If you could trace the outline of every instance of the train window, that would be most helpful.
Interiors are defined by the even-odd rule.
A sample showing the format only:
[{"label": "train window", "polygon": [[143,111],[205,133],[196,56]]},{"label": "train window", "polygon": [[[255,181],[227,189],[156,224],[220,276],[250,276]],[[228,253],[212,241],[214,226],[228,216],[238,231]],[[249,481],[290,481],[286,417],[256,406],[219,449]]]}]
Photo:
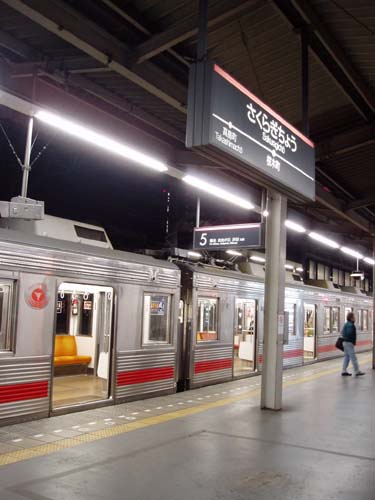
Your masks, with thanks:
[{"label": "train window", "polygon": [[196,338],[197,342],[208,341],[214,341],[218,340],[217,322],[218,314],[218,299],[212,298],[198,297],[198,307],[197,330]]},{"label": "train window", "polygon": [[332,333],[336,333],[339,331],[340,323],[339,321],[340,311],[339,307],[332,307],[331,310],[331,331]]},{"label": "train window", "polygon": [[368,331],[368,310],[363,310],[362,313],[362,322],[363,320],[362,329],[364,331]]},{"label": "train window", "polygon": [[324,334],[329,334],[331,331],[331,308],[326,306],[324,308]]},{"label": "train window", "polygon": [[11,321],[12,313],[11,309],[12,307],[12,284],[4,284],[0,283],[0,351],[11,351],[13,342],[12,343]]},{"label": "train window", "polygon": [[143,344],[170,344],[170,295],[156,294],[145,294],[144,296],[143,321],[143,330],[142,334],[143,338]]},{"label": "train window", "polygon": [[345,307],[345,323],[347,320],[347,315],[352,312],[353,312],[353,308],[351,307]]},{"label": "train window", "polygon": [[78,290],[73,293],[72,291],[61,288],[58,294],[56,306],[56,334],[68,334],[88,336],[92,336],[93,332],[93,314],[94,294]]}]

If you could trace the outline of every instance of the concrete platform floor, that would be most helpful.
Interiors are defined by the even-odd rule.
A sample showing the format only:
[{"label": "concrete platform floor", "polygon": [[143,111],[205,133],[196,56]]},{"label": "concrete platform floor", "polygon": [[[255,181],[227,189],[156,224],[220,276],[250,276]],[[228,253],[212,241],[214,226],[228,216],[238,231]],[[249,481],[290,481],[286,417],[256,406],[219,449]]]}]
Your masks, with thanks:
[{"label": "concrete platform floor", "polygon": [[363,378],[339,377],[341,358],[284,372],[284,411],[272,412],[258,410],[260,377],[255,377],[165,397],[146,400],[0,428],[0,500],[7,500],[217,500],[227,499],[240,500],[375,500],[375,372],[370,369],[370,354],[363,354],[358,357],[366,374]]}]

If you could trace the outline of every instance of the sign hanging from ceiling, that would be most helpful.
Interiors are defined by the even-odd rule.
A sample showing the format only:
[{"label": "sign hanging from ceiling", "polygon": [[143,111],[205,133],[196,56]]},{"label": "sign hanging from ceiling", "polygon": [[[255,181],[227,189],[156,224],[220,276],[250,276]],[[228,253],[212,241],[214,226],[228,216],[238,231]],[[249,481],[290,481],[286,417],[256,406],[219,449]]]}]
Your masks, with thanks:
[{"label": "sign hanging from ceiling", "polygon": [[252,224],[243,224],[220,226],[215,226],[195,228],[194,230],[193,249],[217,250],[222,250],[238,248],[249,248],[258,249],[264,247],[264,225],[260,223],[256,223]]},{"label": "sign hanging from ceiling", "polygon": [[218,66],[210,62],[202,62],[193,65],[190,71],[186,147],[197,148],[222,160],[230,159],[238,161],[253,169],[254,181],[266,187],[276,188],[287,195],[293,194],[301,198],[311,200],[315,200],[315,151],[314,144],[300,132]]}]

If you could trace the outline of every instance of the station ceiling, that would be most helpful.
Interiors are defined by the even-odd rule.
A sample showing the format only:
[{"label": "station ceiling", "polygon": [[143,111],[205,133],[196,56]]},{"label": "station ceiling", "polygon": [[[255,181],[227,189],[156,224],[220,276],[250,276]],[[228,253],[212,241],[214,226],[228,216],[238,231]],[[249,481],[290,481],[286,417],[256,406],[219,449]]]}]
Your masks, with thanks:
[{"label": "station ceiling", "polygon": [[[251,185],[251,176],[227,170],[225,164],[213,164],[184,148],[189,64],[195,60],[198,22],[198,0],[40,0],[0,0],[0,63],[2,87],[29,100],[56,110],[79,113],[88,119],[93,119],[105,129],[126,132],[145,147],[155,149],[178,167],[194,166]],[[349,235],[369,247],[374,231],[375,194],[375,2],[370,0],[209,0],[208,56],[299,129],[302,127],[301,33],[305,32],[309,42],[309,117],[310,136],[316,145],[317,187],[316,202],[305,205],[291,202],[291,207],[308,216],[312,227],[326,227],[328,231]]]}]

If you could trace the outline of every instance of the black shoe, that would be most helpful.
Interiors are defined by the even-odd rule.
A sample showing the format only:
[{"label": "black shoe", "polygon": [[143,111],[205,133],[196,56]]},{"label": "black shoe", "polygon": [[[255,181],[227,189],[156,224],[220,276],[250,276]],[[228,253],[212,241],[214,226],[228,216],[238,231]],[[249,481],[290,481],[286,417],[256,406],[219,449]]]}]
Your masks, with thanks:
[{"label": "black shoe", "polygon": [[345,376],[352,376],[352,374],[347,372],[344,372],[340,375]]},{"label": "black shoe", "polygon": [[365,373],[361,371],[357,372],[355,375],[356,377],[365,375]]}]

